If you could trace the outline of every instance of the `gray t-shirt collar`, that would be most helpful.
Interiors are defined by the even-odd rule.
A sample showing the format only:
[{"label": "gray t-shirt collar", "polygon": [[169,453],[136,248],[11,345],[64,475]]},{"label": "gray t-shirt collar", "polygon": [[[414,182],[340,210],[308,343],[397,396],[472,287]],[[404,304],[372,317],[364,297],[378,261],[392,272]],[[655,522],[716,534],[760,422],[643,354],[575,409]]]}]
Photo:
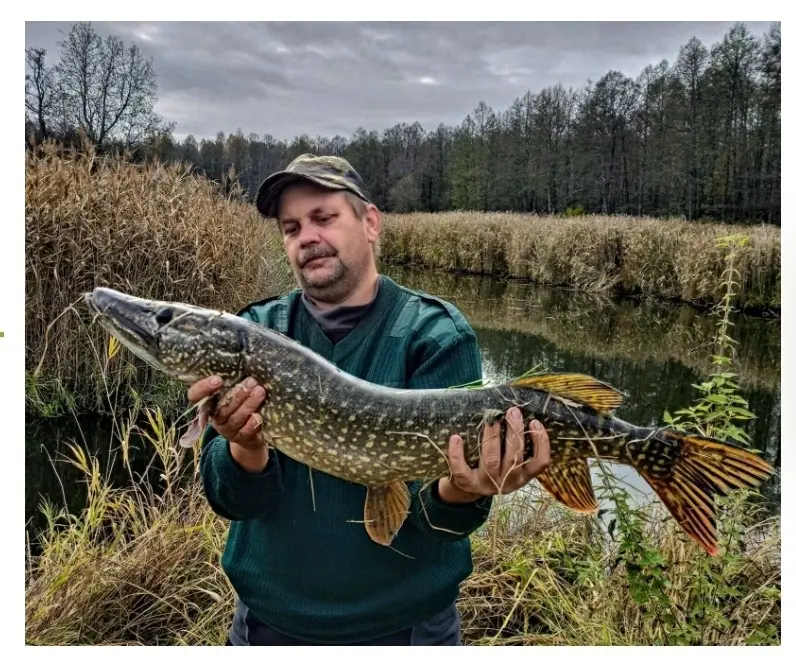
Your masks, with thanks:
[{"label": "gray t-shirt collar", "polygon": [[381,289],[382,278],[379,274],[376,293],[368,304],[352,306],[343,305],[326,309],[320,308],[302,291],[302,301],[309,313],[319,324],[325,332],[345,333],[352,330],[376,300]]}]

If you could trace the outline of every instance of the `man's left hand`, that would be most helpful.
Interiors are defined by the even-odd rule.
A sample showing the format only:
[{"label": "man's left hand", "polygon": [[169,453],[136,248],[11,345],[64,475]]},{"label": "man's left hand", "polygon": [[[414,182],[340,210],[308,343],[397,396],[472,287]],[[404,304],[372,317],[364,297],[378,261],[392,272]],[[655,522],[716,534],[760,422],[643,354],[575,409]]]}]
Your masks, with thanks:
[{"label": "man's left hand", "polygon": [[528,425],[534,446],[532,458],[523,464],[525,442],[524,427],[520,410],[513,406],[506,414],[507,425],[505,451],[501,459],[500,422],[485,426],[481,444],[481,455],[478,467],[472,470],[465,460],[463,441],[459,435],[452,435],[449,445],[449,459],[451,476],[440,478],[438,486],[439,496],[444,501],[452,504],[473,502],[481,497],[514,492],[544,471],[550,461],[550,442],[546,431],[539,421],[531,420]]}]

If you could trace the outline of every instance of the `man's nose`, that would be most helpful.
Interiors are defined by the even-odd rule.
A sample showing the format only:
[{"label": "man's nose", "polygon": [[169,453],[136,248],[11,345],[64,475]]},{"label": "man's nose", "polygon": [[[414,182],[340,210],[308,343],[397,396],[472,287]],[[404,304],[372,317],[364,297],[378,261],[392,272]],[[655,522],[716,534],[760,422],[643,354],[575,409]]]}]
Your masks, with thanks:
[{"label": "man's nose", "polygon": [[320,242],[320,237],[315,226],[305,225],[301,227],[299,234],[299,241],[300,245],[305,246],[311,244],[316,244]]}]

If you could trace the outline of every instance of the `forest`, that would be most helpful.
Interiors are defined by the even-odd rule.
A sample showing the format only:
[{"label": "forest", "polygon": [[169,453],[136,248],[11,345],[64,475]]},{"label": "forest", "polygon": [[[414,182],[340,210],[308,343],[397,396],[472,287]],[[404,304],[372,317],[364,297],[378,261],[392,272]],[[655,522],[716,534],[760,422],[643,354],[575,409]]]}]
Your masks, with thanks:
[{"label": "forest", "polygon": [[[103,41],[89,24],[77,24],[62,45],[61,61],[49,67],[43,49],[27,49],[26,102],[26,142],[30,147],[45,139],[75,140],[80,132],[103,150],[130,149],[138,160],[182,161],[211,179],[227,184],[233,174],[249,199],[266,176],[303,152],[344,155],[364,177],[375,203],[385,211],[401,213],[464,210],[583,214],[621,214],[781,225],[781,28],[776,22],[763,37],[754,36],[743,23],[736,23],[718,43],[709,46],[692,37],[671,59],[646,66],[637,78],[614,70],[576,90],[553,82],[545,90],[520,92],[510,108],[499,110],[480,100],[458,125],[425,129],[411,119],[388,129],[356,128],[350,136],[274,138],[266,129],[220,130],[215,138],[175,137],[175,125],[155,114],[156,90],[154,66],[134,46],[126,48],[116,36]],[[79,85],[92,77],[94,85]]]}]

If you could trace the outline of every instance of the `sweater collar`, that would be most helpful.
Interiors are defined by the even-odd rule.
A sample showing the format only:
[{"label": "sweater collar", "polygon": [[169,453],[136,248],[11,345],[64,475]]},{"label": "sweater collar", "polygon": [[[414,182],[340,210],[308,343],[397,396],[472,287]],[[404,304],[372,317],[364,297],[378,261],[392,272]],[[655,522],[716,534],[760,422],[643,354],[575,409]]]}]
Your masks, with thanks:
[{"label": "sweater collar", "polygon": [[376,293],[371,301],[365,304],[350,306],[346,305],[336,306],[326,309],[320,308],[306,293],[302,291],[301,299],[308,312],[321,326],[324,331],[349,331],[354,329],[359,321],[367,312],[376,300],[381,290],[382,277],[380,274],[377,278]]},{"label": "sweater collar", "polygon": [[375,298],[370,304],[365,312],[361,314],[358,321],[348,335],[335,345],[331,342],[318,321],[313,317],[302,295],[301,305],[309,318],[311,328],[316,329],[316,334],[327,340],[332,347],[334,358],[344,358],[348,353],[359,345],[367,336],[380,327],[380,323],[398,297],[400,292],[397,284],[386,275],[379,274],[379,289]]}]

